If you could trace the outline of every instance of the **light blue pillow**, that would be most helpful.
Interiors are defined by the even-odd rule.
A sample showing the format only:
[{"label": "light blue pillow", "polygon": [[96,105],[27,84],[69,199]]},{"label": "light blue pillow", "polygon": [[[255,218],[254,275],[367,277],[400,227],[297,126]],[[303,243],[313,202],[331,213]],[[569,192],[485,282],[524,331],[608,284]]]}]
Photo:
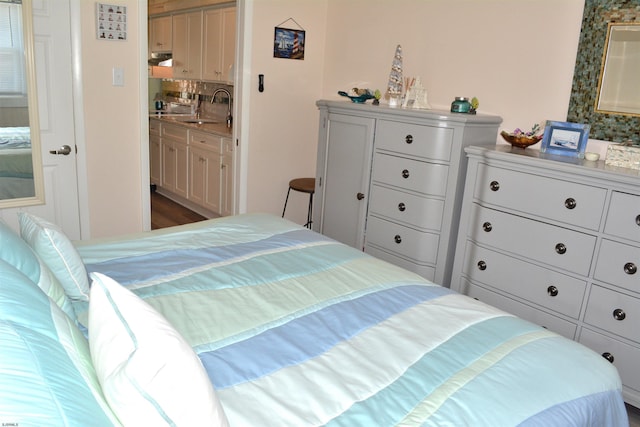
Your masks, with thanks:
[{"label": "light blue pillow", "polygon": [[90,288],[88,275],[84,264],[75,247],[62,230],[56,225],[34,215],[24,212],[19,212],[20,233],[22,237],[49,268],[60,282],[69,298],[78,301],[88,301]]},{"label": "light blue pillow", "polygon": [[4,425],[76,425],[107,426],[120,425],[105,399],[91,361],[88,343],[73,321],[24,274],[4,261],[0,260],[0,347],[1,351],[0,364],[0,416]]},{"label": "light blue pillow", "polygon": [[75,321],[76,317],[75,311],[62,286],[46,265],[44,265],[27,243],[2,221],[0,219],[0,258],[16,268],[42,289],[69,317]]}]

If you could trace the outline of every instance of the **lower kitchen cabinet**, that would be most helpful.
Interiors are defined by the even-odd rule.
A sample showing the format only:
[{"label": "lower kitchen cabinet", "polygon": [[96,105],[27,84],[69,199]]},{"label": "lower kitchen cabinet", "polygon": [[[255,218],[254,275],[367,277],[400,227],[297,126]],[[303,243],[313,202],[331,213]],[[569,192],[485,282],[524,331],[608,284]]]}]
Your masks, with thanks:
[{"label": "lower kitchen cabinet", "polygon": [[167,125],[162,126],[161,146],[162,158],[161,187],[179,196],[186,198],[188,193],[188,149],[186,137],[188,131],[176,125]]},{"label": "lower kitchen cabinet", "polygon": [[640,218],[640,178],[636,170],[608,167],[601,161],[595,162],[545,154],[535,150],[524,150],[504,145],[466,148],[469,159],[451,287],[456,290],[547,328],[590,347],[616,366],[622,378],[624,398],[635,406],[640,406],[640,331],[637,320],[640,316]]},{"label": "lower kitchen cabinet", "polygon": [[231,138],[222,138],[222,148],[223,152],[222,157],[220,179],[221,179],[220,210],[220,214],[223,216],[233,215],[234,199],[235,190],[234,185],[234,175],[235,171],[234,166],[234,146]]}]

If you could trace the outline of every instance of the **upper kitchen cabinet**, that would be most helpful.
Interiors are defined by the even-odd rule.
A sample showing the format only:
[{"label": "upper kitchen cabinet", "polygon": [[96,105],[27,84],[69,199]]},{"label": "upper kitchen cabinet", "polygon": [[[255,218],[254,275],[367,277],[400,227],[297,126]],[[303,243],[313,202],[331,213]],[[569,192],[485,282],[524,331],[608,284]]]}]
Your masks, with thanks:
[{"label": "upper kitchen cabinet", "polygon": [[149,20],[149,48],[150,52],[172,52],[172,16],[163,16],[161,17],[154,17]]},{"label": "upper kitchen cabinet", "polygon": [[187,13],[173,15],[172,27],[173,75],[174,78],[195,79],[201,79],[202,75],[202,21],[203,11],[196,11]]},{"label": "upper kitchen cabinet", "polygon": [[234,62],[235,56],[236,20],[236,7],[229,7],[227,8],[210,9],[204,11],[203,22],[203,34],[204,44],[202,54],[203,61],[202,68],[202,80],[228,81],[233,81],[233,76],[231,70]]}]

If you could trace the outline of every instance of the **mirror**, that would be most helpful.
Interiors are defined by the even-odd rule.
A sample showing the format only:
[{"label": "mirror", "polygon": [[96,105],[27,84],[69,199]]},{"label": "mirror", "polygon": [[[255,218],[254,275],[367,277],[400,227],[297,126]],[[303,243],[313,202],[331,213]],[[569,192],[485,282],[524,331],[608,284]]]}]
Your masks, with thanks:
[{"label": "mirror", "polygon": [[597,94],[596,107],[596,113],[616,113],[640,116],[640,24],[609,23],[607,33]]},{"label": "mirror", "polygon": [[30,0],[0,0],[0,208],[30,205],[44,203],[44,195],[40,146],[34,60],[32,13]]},{"label": "mirror", "polygon": [[[631,140],[636,144],[640,144],[640,114],[619,111],[619,107],[611,111],[605,107],[606,101],[600,109],[600,99],[601,73],[604,69],[603,59],[607,51],[607,31],[616,24],[623,24],[618,28],[631,27],[638,30],[637,25],[640,21],[640,9],[626,0],[600,0],[596,1],[586,0],[585,4],[568,113],[566,121],[591,124],[590,138],[607,141],[620,142]],[[614,88],[619,84],[626,84],[619,81],[621,75],[615,76],[615,71],[604,78],[605,84]],[[637,71],[635,77],[634,93],[638,94]],[[640,102],[637,98],[633,102],[637,109]],[[637,57],[633,66],[638,71]]]}]

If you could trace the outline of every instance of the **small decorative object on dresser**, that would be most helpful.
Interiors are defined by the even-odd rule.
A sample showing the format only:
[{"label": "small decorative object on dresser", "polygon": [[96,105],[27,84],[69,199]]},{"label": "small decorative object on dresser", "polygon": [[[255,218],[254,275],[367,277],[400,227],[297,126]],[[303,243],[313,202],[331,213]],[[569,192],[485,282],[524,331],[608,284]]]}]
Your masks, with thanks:
[{"label": "small decorative object on dresser", "polygon": [[616,366],[622,379],[625,401],[640,407],[640,333],[637,320],[640,316],[640,289],[638,282],[640,259],[640,178],[635,170],[619,168],[611,171],[604,163],[570,158],[550,159],[535,150],[516,150],[504,145],[466,148],[469,160],[451,284],[452,288],[536,323],[590,347]]},{"label": "small decorative object on dresser", "polygon": [[513,132],[510,133],[503,130],[500,134],[503,138],[512,145],[516,147],[524,149],[539,142],[542,138],[542,135],[539,135],[540,126],[539,124],[535,124],[530,131],[526,132],[522,131],[520,128],[516,128]]},{"label": "small decorative object on dresser", "polygon": [[620,144],[610,144],[607,149],[605,164],[620,167],[640,170],[640,145],[633,145],[632,141],[628,141]]},{"label": "small decorative object on dresser", "polygon": [[584,158],[584,154],[589,135],[590,125],[586,124],[552,121],[548,121],[545,130],[540,151],[551,154],[555,154],[573,157]]}]

